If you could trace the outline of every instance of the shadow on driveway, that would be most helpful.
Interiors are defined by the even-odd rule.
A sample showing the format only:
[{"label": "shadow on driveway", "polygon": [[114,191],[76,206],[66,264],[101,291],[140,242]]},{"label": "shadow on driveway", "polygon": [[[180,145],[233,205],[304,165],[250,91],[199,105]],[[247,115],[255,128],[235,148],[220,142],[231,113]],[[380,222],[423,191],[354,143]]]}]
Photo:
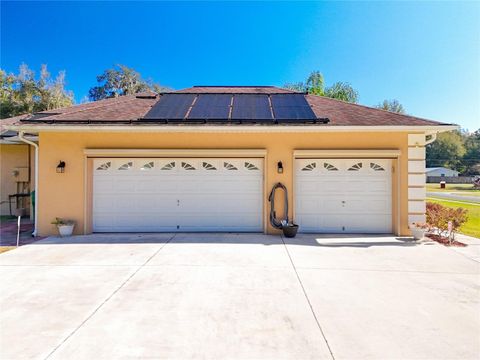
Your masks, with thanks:
[{"label": "shadow on driveway", "polygon": [[408,247],[415,246],[418,244],[409,237],[395,237],[391,234],[380,234],[376,235],[368,234],[300,234],[295,238],[286,238],[279,235],[267,235],[259,233],[139,233],[103,233],[99,234],[82,235],[63,238],[53,236],[34,243],[35,245],[92,244],[150,244],[170,242],[180,244],[262,244],[267,246],[272,245],[295,245],[321,247],[329,247],[333,248],[340,247],[368,248],[377,246],[382,247]]}]

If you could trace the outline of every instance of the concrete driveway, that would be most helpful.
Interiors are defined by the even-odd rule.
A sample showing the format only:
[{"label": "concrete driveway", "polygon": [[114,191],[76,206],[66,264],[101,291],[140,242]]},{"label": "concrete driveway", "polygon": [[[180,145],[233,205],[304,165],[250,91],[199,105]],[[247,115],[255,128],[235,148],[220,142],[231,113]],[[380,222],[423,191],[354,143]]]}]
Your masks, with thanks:
[{"label": "concrete driveway", "polygon": [[83,236],[66,239],[49,238],[0,255],[1,280],[0,359],[343,359],[479,359],[480,353],[480,264],[473,259],[440,245],[427,243],[419,244],[390,236],[356,237],[302,235],[294,239],[254,234],[124,234]]}]

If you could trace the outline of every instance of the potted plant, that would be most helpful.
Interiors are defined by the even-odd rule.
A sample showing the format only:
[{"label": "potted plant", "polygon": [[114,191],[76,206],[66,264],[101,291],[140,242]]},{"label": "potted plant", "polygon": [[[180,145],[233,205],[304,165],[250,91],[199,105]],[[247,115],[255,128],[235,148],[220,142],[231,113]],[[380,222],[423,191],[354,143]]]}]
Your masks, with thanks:
[{"label": "potted plant", "polygon": [[410,227],[413,236],[415,240],[420,240],[424,238],[426,232],[429,228],[428,224],[416,222],[417,223],[412,223]]},{"label": "potted plant", "polygon": [[52,224],[56,226],[58,230],[61,237],[65,237],[73,235],[72,234],[74,229],[75,223],[73,220],[69,220],[56,217]]}]

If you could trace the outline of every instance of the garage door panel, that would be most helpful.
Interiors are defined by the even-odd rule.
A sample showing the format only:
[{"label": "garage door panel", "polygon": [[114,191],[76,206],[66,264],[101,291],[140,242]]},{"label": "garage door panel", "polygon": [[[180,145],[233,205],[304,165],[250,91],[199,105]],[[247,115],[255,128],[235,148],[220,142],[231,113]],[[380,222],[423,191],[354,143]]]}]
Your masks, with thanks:
[{"label": "garage door panel", "polygon": [[297,188],[299,193],[310,192],[315,192],[318,190],[319,186],[320,185],[315,182],[306,180],[307,179],[300,179],[297,184]]},{"label": "garage door panel", "polygon": [[139,231],[138,227],[141,226],[141,231],[148,231],[158,229],[154,231],[161,231],[161,229],[169,228],[172,229],[176,228],[175,216],[166,216],[160,218],[154,214],[146,212],[147,213],[142,213],[123,215],[111,216],[115,214],[109,214],[99,215],[95,217],[93,226],[97,229],[96,231],[110,232],[127,231]]},{"label": "garage door panel", "polygon": [[104,193],[104,194],[96,196],[93,200],[93,206],[96,210],[98,213],[108,211],[111,209],[115,207],[115,198]]},{"label": "garage door panel", "polygon": [[302,213],[307,214],[311,212],[317,212],[319,209],[319,200],[316,198],[311,197],[307,196],[303,196],[297,195],[297,201],[296,201],[298,209],[302,209]]},{"label": "garage door panel", "polygon": [[136,181],[135,192],[140,193],[154,193],[161,189],[162,184],[157,183],[154,178],[150,178],[152,179],[140,179]]},{"label": "garage door panel", "polygon": [[362,213],[379,214],[390,213],[390,204],[385,201],[386,200],[381,199],[376,201],[370,201],[368,206],[365,206],[365,203],[361,200],[356,200],[358,201],[352,200],[348,201],[343,209],[345,213]]},{"label": "garage door panel", "polygon": [[386,215],[374,214],[376,215],[346,215],[347,225],[344,232],[348,232],[381,233],[387,233],[391,231],[390,221],[390,217]]},{"label": "garage door panel", "polygon": [[340,216],[344,217],[343,216],[343,215],[336,213],[320,216],[319,222],[320,224],[320,228],[324,230],[324,232],[343,232],[344,220]]},{"label": "garage door panel", "polygon": [[313,230],[314,231],[319,228],[320,228],[320,224],[319,217],[316,215],[312,215],[309,213],[303,213],[301,214],[297,214],[297,219],[299,220],[295,221],[298,223],[300,229],[302,229],[302,232],[308,232]]},{"label": "garage door panel", "polygon": [[304,160],[296,160],[295,189],[295,220],[300,224],[300,231],[307,232],[370,232],[374,233],[385,232],[391,232],[392,214],[392,199],[391,160],[380,159],[306,159]]},{"label": "garage door panel", "polygon": [[[221,216],[222,212],[229,212],[241,214],[241,209],[262,209],[262,201],[254,194],[245,194],[241,196],[226,196],[226,194],[211,194],[207,197],[203,195],[195,194],[191,194],[190,196],[182,198],[180,201],[183,208],[185,208],[185,212],[206,212],[217,213]],[[261,214],[261,210],[254,210],[255,214]],[[202,217],[202,214],[198,215]]]},{"label": "garage door panel", "polygon": [[258,231],[258,228],[262,225],[257,216],[245,214],[243,216],[229,215],[228,214],[223,217],[220,224],[218,220],[218,216],[211,216],[200,219],[193,214],[191,215],[182,217],[179,223],[179,231],[183,231],[187,232],[194,231],[198,231],[202,232],[209,231],[252,231],[250,232]]},{"label": "garage door panel", "polygon": [[135,192],[136,187],[136,183],[135,179],[131,179],[127,178],[123,177],[118,179],[113,183],[113,188],[116,193],[128,193]]},{"label": "garage door panel", "polygon": [[172,215],[174,214],[163,216],[158,216],[157,214],[149,212],[145,212],[141,213],[136,213],[124,215],[120,215],[116,217],[115,226],[139,226],[143,227],[154,226],[159,226],[163,227],[168,226],[173,227],[177,225],[176,216]]},{"label": "garage door panel", "polygon": [[93,231],[130,231],[134,232],[151,231],[261,231],[263,212],[263,161],[258,159],[102,159],[94,160],[93,199]]},{"label": "garage door panel", "polygon": [[327,213],[331,212],[338,213],[342,213],[344,210],[344,205],[341,200],[332,196],[328,196],[323,199],[320,200],[320,205],[318,209],[316,210],[322,213]]},{"label": "garage door panel", "polygon": [[96,192],[98,193],[102,193],[106,194],[115,192],[114,187],[113,188],[114,181],[112,178],[104,177],[98,177],[95,182]]},{"label": "garage door panel", "polygon": [[318,182],[318,191],[320,191],[324,193],[337,192],[341,189],[345,188],[344,180],[343,182],[342,179],[334,178],[335,179],[323,180]]},{"label": "garage door panel", "polygon": [[96,210],[95,214],[98,215],[107,213],[116,214],[120,214],[124,212],[133,213],[158,212],[159,210],[172,211],[175,209],[176,203],[176,199],[166,199],[159,201],[148,197],[144,199],[129,195],[118,195],[112,199],[106,198],[94,200],[94,205]]}]

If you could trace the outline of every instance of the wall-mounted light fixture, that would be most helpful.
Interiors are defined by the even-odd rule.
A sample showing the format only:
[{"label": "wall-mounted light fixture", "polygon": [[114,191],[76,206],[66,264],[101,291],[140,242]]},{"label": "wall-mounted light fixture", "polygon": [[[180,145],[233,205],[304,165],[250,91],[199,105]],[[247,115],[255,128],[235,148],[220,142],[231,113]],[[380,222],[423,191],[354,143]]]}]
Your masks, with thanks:
[{"label": "wall-mounted light fixture", "polygon": [[283,165],[281,161],[280,160],[277,164],[277,172],[280,174],[282,174],[284,169],[283,170]]},{"label": "wall-mounted light fixture", "polygon": [[65,168],[66,164],[64,161],[60,161],[56,168],[56,172],[59,173],[63,173],[65,172]]}]

